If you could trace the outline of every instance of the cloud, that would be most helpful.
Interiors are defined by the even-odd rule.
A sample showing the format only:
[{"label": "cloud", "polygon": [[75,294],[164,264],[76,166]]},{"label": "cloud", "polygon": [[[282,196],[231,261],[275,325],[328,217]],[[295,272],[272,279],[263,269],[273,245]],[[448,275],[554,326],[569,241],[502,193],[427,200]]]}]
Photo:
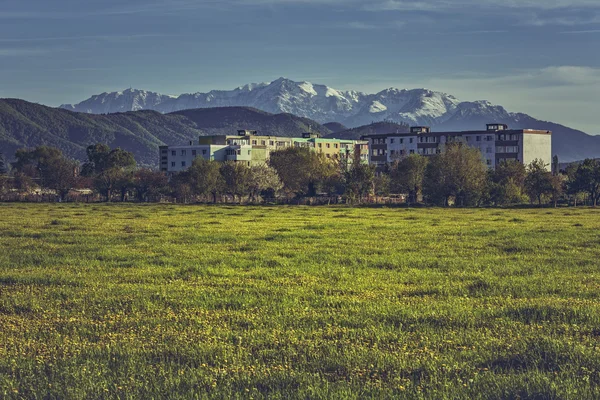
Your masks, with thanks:
[{"label": "cloud", "polygon": [[129,35],[83,35],[61,36],[18,38],[0,38],[0,43],[42,42],[53,41],[85,40],[87,39],[109,41],[115,41],[132,40],[149,38],[168,37],[178,37],[182,35],[162,34],[133,34]]},{"label": "cloud", "polygon": [[524,25],[530,25],[539,27],[548,26],[577,26],[595,24],[600,23],[600,15],[595,14],[591,15],[588,13],[580,13],[576,15],[566,15],[562,12],[561,15],[553,15],[547,16],[536,14],[531,15],[522,19],[521,23]]},{"label": "cloud", "polygon": [[1,48],[0,49],[0,57],[16,57],[35,56],[44,55],[50,53],[51,49],[39,49],[35,48],[29,49],[2,48]]},{"label": "cloud", "polygon": [[171,0],[167,1],[149,0],[145,1],[137,0],[125,2],[117,6],[99,2],[90,8],[90,3],[76,3],[75,7],[64,0],[56,0],[49,9],[29,9],[22,6],[16,1],[12,7],[6,6],[0,13],[0,19],[63,19],[102,16],[135,15],[172,15],[204,9],[227,9],[240,6],[280,6],[293,5],[336,6],[348,9],[375,11],[410,11],[433,12],[447,12],[483,10],[517,10],[522,9],[537,10],[600,9],[600,2],[596,0],[370,0],[366,2],[362,0]]},{"label": "cloud", "polygon": [[394,10],[403,11],[435,11],[454,10],[462,8],[491,9],[489,8],[504,9],[530,9],[551,10],[569,8],[600,8],[600,3],[596,0],[385,0],[372,2],[363,8],[373,11],[390,11]]},{"label": "cloud", "polygon": [[335,27],[341,28],[345,28],[359,30],[379,30],[400,29],[404,27],[406,23],[402,21],[387,22],[377,23],[370,23],[359,21],[354,21],[352,22],[339,24]]},{"label": "cloud", "polygon": [[588,30],[570,31],[565,31],[559,33],[566,34],[596,34],[600,33],[600,29],[597,29],[593,30]]}]

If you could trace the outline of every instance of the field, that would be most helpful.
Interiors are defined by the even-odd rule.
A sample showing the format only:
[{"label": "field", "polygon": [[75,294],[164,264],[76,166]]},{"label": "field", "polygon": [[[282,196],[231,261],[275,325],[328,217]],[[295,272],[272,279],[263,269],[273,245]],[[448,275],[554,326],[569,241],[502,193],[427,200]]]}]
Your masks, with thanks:
[{"label": "field", "polygon": [[0,204],[0,398],[15,399],[153,398],[299,398],[554,399],[600,399],[600,211],[589,209],[433,209],[314,207],[254,207],[139,205]]}]

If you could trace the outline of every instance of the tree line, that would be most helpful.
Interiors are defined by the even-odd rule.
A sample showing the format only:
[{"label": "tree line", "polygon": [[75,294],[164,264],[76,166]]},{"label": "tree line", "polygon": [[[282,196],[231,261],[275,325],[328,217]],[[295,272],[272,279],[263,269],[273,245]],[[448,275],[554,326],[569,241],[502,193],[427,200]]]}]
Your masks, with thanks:
[{"label": "tree line", "polygon": [[83,164],[65,157],[59,149],[45,146],[17,151],[11,165],[0,153],[0,194],[41,192],[51,193],[61,201],[65,201],[73,191],[88,189],[105,201],[156,201],[162,198],[183,202],[232,202],[292,201],[296,199],[326,196],[357,204],[375,196],[386,197],[392,193],[406,195],[406,203],[445,206],[503,206],[530,203],[541,205],[548,204],[597,205],[600,195],[600,160],[588,159],[579,164],[571,164],[563,171],[558,171],[558,160],[555,158],[551,171],[538,159],[526,166],[516,161],[504,161],[491,170],[484,164],[479,150],[457,144],[449,146],[444,152],[428,157],[412,154],[387,166],[385,170],[377,172],[373,166],[365,164],[358,158],[349,162],[335,162],[307,148],[289,148],[271,153],[268,164],[248,166],[244,163],[213,161],[197,158],[187,170],[169,175],[152,169],[137,166],[133,154],[118,148],[112,149],[103,144],[94,144],[86,149],[87,161]]}]

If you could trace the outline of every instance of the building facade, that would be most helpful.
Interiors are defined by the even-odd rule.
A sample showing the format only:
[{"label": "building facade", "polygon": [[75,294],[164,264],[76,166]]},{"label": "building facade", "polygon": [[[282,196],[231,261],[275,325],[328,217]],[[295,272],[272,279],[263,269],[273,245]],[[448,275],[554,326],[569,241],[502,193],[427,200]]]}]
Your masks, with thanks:
[{"label": "building facade", "polygon": [[459,143],[479,149],[486,164],[489,168],[494,168],[501,162],[505,160],[516,160],[526,165],[538,158],[548,165],[552,164],[551,144],[552,132],[548,131],[527,129],[511,130],[505,124],[487,124],[486,130],[478,131],[446,132],[431,132],[430,127],[412,127],[410,133],[373,135],[362,137],[369,142],[369,163],[381,170],[386,165],[411,154],[418,154],[429,156],[443,152],[445,147],[454,143]]},{"label": "building facade", "polygon": [[368,165],[368,140],[345,140],[329,138],[322,138],[315,134],[305,133],[302,138],[283,137],[259,135],[257,131],[240,130],[237,135],[225,135],[201,136],[197,144],[191,142],[187,145],[179,146],[160,146],[159,153],[160,170],[166,172],[179,172],[188,169],[195,158],[201,157],[207,160],[244,162],[249,166],[267,163],[272,152],[292,147],[305,147],[322,154],[333,161],[341,161],[351,165],[357,157],[364,163]]}]

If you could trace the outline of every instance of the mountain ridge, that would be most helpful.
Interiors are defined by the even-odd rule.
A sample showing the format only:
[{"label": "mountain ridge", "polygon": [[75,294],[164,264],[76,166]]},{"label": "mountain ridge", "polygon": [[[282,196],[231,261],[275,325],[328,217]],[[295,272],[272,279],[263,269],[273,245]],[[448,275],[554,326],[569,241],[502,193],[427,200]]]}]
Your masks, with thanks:
[{"label": "mountain ridge", "polygon": [[415,125],[430,125],[434,131],[482,129],[486,123],[505,123],[515,129],[548,129],[554,131],[553,152],[566,161],[571,161],[600,156],[600,137],[593,137],[581,131],[548,121],[541,121],[523,113],[510,112],[500,105],[495,105],[486,100],[472,101],[462,101],[451,95],[426,89],[401,89],[391,88],[372,94],[349,90],[344,91],[305,81],[297,82],[284,77],[271,82],[249,84],[230,90],[215,90],[205,93],[191,93],[174,96],[132,89],[93,96],[89,99],[75,105],[63,105],[62,107],[75,111],[95,113],[109,113],[114,110],[122,111],[128,109],[153,109],[162,113],[168,113],[188,109],[230,106],[248,106],[275,114],[286,113],[310,119],[322,124],[335,122],[351,129],[385,121]]}]

